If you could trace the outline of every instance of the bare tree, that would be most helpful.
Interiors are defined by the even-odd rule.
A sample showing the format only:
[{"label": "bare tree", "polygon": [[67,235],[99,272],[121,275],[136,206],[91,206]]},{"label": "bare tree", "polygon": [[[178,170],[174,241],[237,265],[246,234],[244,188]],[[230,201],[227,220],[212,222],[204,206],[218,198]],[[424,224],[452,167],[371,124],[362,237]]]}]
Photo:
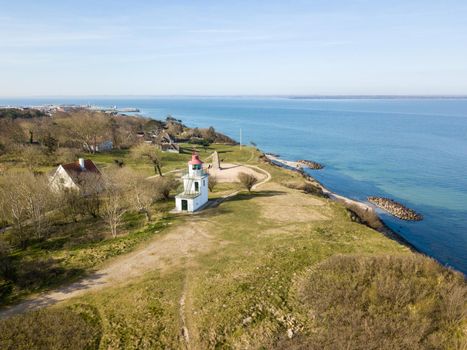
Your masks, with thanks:
[{"label": "bare tree", "polygon": [[47,217],[47,213],[52,207],[53,202],[46,178],[42,176],[34,176],[30,173],[26,173],[22,172],[9,174],[2,179],[2,184],[0,187],[0,195],[1,199],[0,206],[2,217],[12,224],[15,233],[20,245],[24,247],[28,238],[28,231],[26,227],[30,228],[36,238],[42,238],[49,226],[49,221]]},{"label": "bare tree", "polygon": [[77,222],[79,217],[83,212],[82,197],[78,190],[74,189],[65,188],[61,188],[59,192],[59,198],[60,204],[59,209],[66,219],[70,219],[75,222]]},{"label": "bare tree", "polygon": [[217,177],[213,175],[210,175],[208,179],[208,187],[211,192],[213,192],[213,191],[216,186],[218,182]]},{"label": "bare tree", "polygon": [[152,220],[151,206],[156,200],[160,199],[160,191],[155,180],[151,179],[147,179],[145,176],[134,171],[129,168],[124,168],[117,171],[119,183],[125,184],[127,196],[130,206],[140,213],[144,213],[148,222]]},{"label": "bare tree", "polygon": [[161,151],[157,149],[154,145],[147,144],[145,143],[141,143],[131,149],[131,155],[136,159],[143,159],[149,161],[154,167],[155,174],[163,175],[161,171],[162,163],[161,158]]},{"label": "bare tree", "polygon": [[28,168],[31,172],[35,172],[40,165],[47,164],[47,159],[42,147],[36,146],[30,145],[32,146],[25,146],[21,147],[21,153],[22,157]]},{"label": "bare tree", "polygon": [[124,214],[128,211],[129,207],[127,201],[126,193],[124,188],[118,180],[118,176],[113,173],[108,173],[103,177],[104,184],[103,199],[100,211],[103,218],[108,225],[113,239],[117,236],[118,227],[122,221]]},{"label": "bare tree", "polygon": [[9,175],[4,177],[0,189],[0,207],[2,220],[11,224],[14,230],[15,236],[21,246],[25,247],[26,237],[25,228],[28,215],[26,207],[26,201],[27,199],[26,194],[23,190],[23,186],[20,186],[20,182],[16,180],[15,176]]},{"label": "bare tree", "polygon": [[243,187],[247,189],[250,193],[252,188],[258,181],[258,180],[254,175],[242,172],[238,174],[238,179]]},{"label": "bare tree", "polygon": [[156,199],[169,199],[171,191],[176,189],[180,186],[180,182],[177,180],[171,177],[159,177],[153,180],[155,184],[157,191],[157,195]]},{"label": "bare tree", "polygon": [[26,201],[28,214],[30,223],[35,236],[35,238],[42,238],[50,226],[50,221],[47,216],[47,212],[51,210],[53,205],[53,200],[52,193],[49,188],[47,180],[45,176],[32,176],[32,174],[26,174],[22,180],[24,183],[24,188],[29,194]]},{"label": "bare tree", "polygon": [[105,137],[109,137],[110,131],[110,121],[107,116],[100,112],[82,111],[71,114],[71,118],[63,118],[58,121],[66,128],[68,136],[71,140],[80,143],[86,151],[94,153],[99,141]]}]

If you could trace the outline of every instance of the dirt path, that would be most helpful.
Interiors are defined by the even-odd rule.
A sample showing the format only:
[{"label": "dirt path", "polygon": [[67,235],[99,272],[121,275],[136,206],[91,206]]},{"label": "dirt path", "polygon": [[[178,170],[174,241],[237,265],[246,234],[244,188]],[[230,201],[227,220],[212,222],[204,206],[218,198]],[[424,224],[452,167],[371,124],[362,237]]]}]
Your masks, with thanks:
[{"label": "dirt path", "polygon": [[[173,267],[179,266],[185,261],[193,258],[201,252],[206,252],[212,248],[215,242],[215,238],[206,233],[210,231],[207,226],[213,224],[202,220],[188,220],[181,225],[175,227],[163,237],[155,239],[140,249],[112,260],[109,264],[98,271],[79,281],[46,293],[28,299],[18,304],[6,308],[0,311],[0,319],[6,318],[32,310],[52,305],[57,303],[80,295],[87,292],[100,290],[115,284],[128,282],[131,278],[138,277],[149,271],[157,269],[163,271]],[[244,165],[264,174],[265,178],[253,187],[254,189],[268,182],[271,178],[270,173],[256,166]],[[180,315],[183,323],[186,318],[185,315],[186,285],[180,301]],[[189,338],[188,329],[184,323],[182,332],[188,349],[189,347]],[[217,200],[214,206],[236,195],[241,191],[236,191]]]},{"label": "dirt path", "polygon": [[99,290],[117,283],[125,283],[131,278],[138,277],[149,271],[158,269],[163,271],[182,263],[182,260],[189,259],[200,253],[211,249],[214,242],[213,238],[207,234],[208,230],[205,226],[210,224],[197,220],[193,222],[186,222],[182,225],[176,227],[167,234],[159,239],[155,239],[143,248],[115,259],[102,269],[79,281],[53,291],[37,296],[5,309],[0,312],[0,319],[5,318],[31,310],[51,305],[80,295],[86,292]]}]

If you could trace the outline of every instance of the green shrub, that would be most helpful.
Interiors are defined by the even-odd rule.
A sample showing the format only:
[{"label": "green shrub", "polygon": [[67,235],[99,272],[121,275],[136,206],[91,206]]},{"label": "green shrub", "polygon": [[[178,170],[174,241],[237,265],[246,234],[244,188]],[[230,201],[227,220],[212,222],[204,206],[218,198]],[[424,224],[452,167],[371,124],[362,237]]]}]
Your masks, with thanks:
[{"label": "green shrub", "polygon": [[302,288],[301,295],[312,321],[309,332],[291,340],[285,340],[279,344],[279,348],[306,349],[434,349],[465,348],[466,344],[465,324],[467,315],[467,289],[464,277],[460,274],[444,268],[432,260],[420,255],[404,256],[368,257],[344,256],[335,256],[323,262],[314,269]]},{"label": "green shrub", "polygon": [[0,321],[0,349],[5,350],[11,349],[20,350],[46,349],[49,350],[57,349],[61,350],[70,349],[97,349],[101,338],[101,328],[99,318],[95,310],[89,306],[83,305],[77,305],[72,308],[56,309],[44,309],[32,312]]}]

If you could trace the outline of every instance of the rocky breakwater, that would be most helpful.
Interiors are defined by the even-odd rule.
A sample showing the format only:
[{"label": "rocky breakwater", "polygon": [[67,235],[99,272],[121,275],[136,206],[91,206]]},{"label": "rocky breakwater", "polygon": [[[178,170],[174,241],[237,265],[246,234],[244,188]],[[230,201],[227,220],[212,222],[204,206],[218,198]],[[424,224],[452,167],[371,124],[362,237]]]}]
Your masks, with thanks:
[{"label": "rocky breakwater", "polygon": [[302,166],[312,169],[317,170],[325,168],[323,167],[325,166],[321,164],[310,160],[299,160],[296,162]]},{"label": "rocky breakwater", "polygon": [[382,197],[368,197],[369,202],[386,211],[392,215],[402,220],[411,221],[420,221],[424,218],[422,215],[409,208],[408,208],[401,204],[391,199]]}]

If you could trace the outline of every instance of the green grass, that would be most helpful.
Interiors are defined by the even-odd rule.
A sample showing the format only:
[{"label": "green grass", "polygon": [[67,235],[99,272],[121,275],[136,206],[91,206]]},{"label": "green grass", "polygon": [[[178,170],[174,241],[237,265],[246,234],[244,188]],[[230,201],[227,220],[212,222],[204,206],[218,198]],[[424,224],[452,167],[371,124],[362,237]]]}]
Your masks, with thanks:
[{"label": "green grass", "polygon": [[[42,292],[79,279],[104,262],[113,257],[129,252],[143,242],[157,235],[162,234],[173,218],[169,216],[157,218],[147,226],[141,214],[128,213],[120,229],[120,235],[115,238],[109,238],[106,226],[101,219],[87,218],[82,221],[66,224],[57,228],[55,233],[49,238],[33,242],[25,249],[17,249],[10,255],[12,266],[15,272],[15,277],[2,288],[7,291],[1,295],[0,305],[15,302],[32,293]],[[168,205],[164,203],[164,207]]]},{"label": "green grass", "polygon": [[[187,163],[191,158],[192,150],[196,150],[199,154],[201,159],[205,160],[216,150],[219,154],[219,158],[224,160],[224,162],[246,162],[251,159],[252,153],[257,156],[257,152],[251,147],[243,146],[241,151],[239,146],[235,146],[218,144],[213,144],[206,148],[190,144],[181,144],[181,154],[165,152],[161,153],[162,157],[162,171],[167,172],[178,169],[185,170]],[[114,160],[123,160],[125,165],[143,173],[149,176],[154,174],[154,169],[150,162],[140,159],[135,159],[131,157],[129,150],[113,150],[109,152],[92,154],[83,154],[82,156],[93,160],[98,167],[104,168],[115,165]]]},{"label": "green grass", "polygon": [[[151,348],[142,346],[142,339],[149,344],[158,344],[162,347],[180,347],[180,320],[175,311],[184,285],[187,284],[189,302],[187,316],[191,329],[190,335],[193,348],[213,349],[218,348],[271,347],[274,339],[279,339],[291,326],[298,331],[306,325],[306,311],[298,307],[294,296],[296,279],[311,266],[337,253],[376,254],[410,254],[407,249],[364,226],[351,222],[345,210],[337,204],[331,203],[329,208],[322,208],[327,213],[332,212],[333,221],[300,225],[280,224],[262,217],[254,195],[243,193],[238,197],[223,203],[219,208],[209,210],[197,219],[215,222],[216,229],[208,232],[223,243],[209,253],[199,255],[189,269],[177,268],[168,274],[151,273],[128,286],[83,297],[79,300],[98,308],[105,324],[116,319],[121,330],[115,331],[112,326],[104,334],[104,348],[111,344],[113,348]],[[148,305],[148,299],[157,297],[163,310],[156,316],[151,315]],[[159,327],[162,322],[166,332],[162,337],[151,327]],[[277,229],[277,233],[267,233],[272,229]],[[131,302],[132,308],[126,306]],[[130,340],[128,332],[133,336]]]},{"label": "green grass", "polygon": [[[164,272],[155,270],[141,277],[129,279],[128,283],[85,295],[54,308],[61,309],[67,306],[86,305],[98,311],[102,332],[100,349],[129,349],[183,348],[182,314],[189,330],[191,348],[198,349],[263,348],[288,347],[307,348],[310,334],[319,334],[315,319],[309,316],[318,308],[301,294],[310,284],[310,279],[323,263],[341,255],[355,257],[355,269],[326,271],[341,280],[340,290],[358,282],[358,274],[350,276],[369,259],[387,257],[428,260],[411,252],[408,248],[367,227],[351,221],[347,211],[341,205],[322,198],[304,194],[276,185],[291,181],[304,181],[299,174],[258,162],[258,153],[252,149],[220,145],[213,145],[207,152],[199,148],[202,160],[216,148],[225,162],[243,162],[259,165],[273,174],[273,191],[265,186],[252,194],[244,192],[214,208],[192,217],[188,216],[178,219],[178,224],[198,223],[205,225],[207,237],[213,242],[211,249],[186,256],[182,263],[176,264]],[[153,236],[156,228],[131,232],[127,237],[80,246],[63,252],[67,266],[85,267],[89,259],[95,267],[111,256],[129,251],[137,244]],[[305,207],[329,219],[298,222],[292,218],[299,200],[310,202]],[[437,266],[431,270],[430,295],[434,298],[445,289],[443,285],[445,269],[433,263]],[[190,153],[167,156],[165,165],[168,169],[186,166]],[[289,212],[292,219],[284,220],[279,217],[265,215],[267,206],[278,202],[276,210]],[[218,184],[210,197],[215,198],[237,189],[239,184]],[[420,276],[416,267],[404,271],[404,285],[416,285]],[[465,336],[459,328],[445,326],[441,338],[455,335],[460,339]],[[393,269],[383,258],[377,280],[384,286],[385,269]],[[374,279],[371,274],[363,274],[367,285],[371,286]],[[393,319],[403,328],[406,320],[395,315]],[[396,309],[389,303],[383,311],[390,315]],[[179,301],[185,295],[185,312],[181,311]],[[419,289],[411,288],[410,293],[420,293]],[[435,324],[439,326],[437,318],[429,318]],[[294,336],[292,342],[287,341],[290,334]],[[361,307],[352,312],[361,312]]]}]

